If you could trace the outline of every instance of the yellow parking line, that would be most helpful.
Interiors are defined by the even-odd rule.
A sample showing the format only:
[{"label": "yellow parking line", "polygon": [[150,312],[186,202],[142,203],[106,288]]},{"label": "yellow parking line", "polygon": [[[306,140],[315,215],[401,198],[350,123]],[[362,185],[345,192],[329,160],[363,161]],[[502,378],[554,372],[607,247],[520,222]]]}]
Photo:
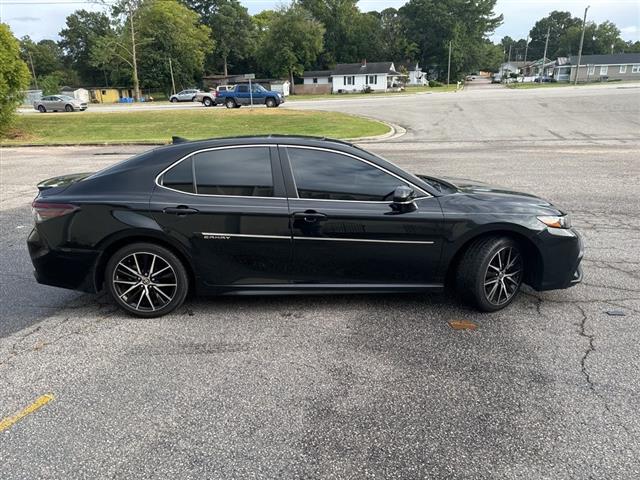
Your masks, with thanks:
[{"label": "yellow parking line", "polygon": [[55,398],[53,394],[49,393],[43,395],[38,398],[32,403],[14,415],[3,419],[0,422],[0,432],[6,430],[23,418],[32,413],[33,413],[45,405],[50,402]]}]

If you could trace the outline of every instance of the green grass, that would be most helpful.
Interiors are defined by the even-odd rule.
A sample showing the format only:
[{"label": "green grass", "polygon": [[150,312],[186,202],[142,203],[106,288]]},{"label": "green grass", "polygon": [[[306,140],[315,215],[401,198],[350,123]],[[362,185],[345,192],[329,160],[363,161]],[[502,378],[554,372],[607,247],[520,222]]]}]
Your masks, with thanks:
[{"label": "green grass", "polygon": [[240,135],[280,134],[325,136],[345,139],[379,135],[389,132],[389,127],[381,122],[334,112],[307,111],[276,109],[247,109],[229,110],[222,108],[204,108],[195,110],[94,113],[89,112],[35,114],[19,115],[11,133],[0,141],[4,145],[36,144],[49,145],[112,143],[169,143],[173,134],[189,139],[199,139]]}]

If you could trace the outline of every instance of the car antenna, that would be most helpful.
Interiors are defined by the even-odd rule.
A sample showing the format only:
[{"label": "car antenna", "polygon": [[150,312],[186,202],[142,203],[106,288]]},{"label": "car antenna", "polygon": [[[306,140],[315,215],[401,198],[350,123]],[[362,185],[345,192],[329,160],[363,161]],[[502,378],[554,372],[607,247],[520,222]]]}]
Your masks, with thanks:
[{"label": "car antenna", "polygon": [[182,137],[176,136],[172,136],[172,144],[176,144],[188,142],[189,140],[186,139]]}]

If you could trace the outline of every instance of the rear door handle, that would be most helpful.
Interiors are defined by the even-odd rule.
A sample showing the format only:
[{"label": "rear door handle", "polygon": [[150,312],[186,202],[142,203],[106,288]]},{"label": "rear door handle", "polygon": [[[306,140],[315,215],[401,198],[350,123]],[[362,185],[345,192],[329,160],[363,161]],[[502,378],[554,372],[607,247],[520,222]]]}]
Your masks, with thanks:
[{"label": "rear door handle", "polygon": [[195,214],[199,213],[198,209],[194,209],[184,205],[180,205],[176,207],[168,207],[163,209],[163,213],[170,214],[174,214],[179,216]]},{"label": "rear door handle", "polygon": [[307,223],[314,223],[325,220],[327,219],[327,215],[319,212],[309,210],[304,212],[294,212],[292,217],[296,220],[303,220]]}]

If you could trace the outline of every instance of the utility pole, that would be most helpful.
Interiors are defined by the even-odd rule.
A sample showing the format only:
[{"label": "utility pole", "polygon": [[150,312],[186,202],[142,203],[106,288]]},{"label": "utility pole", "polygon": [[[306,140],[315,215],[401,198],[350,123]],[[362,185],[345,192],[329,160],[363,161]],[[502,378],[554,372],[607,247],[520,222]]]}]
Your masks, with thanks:
[{"label": "utility pole", "polygon": [[447,83],[447,87],[449,86],[450,82],[450,73],[451,61],[452,45],[452,41],[450,40],[449,44],[448,63]]},{"label": "utility pole", "polygon": [[136,44],[135,36],[134,21],[133,6],[130,0],[129,5],[129,17],[131,34],[132,48],[132,57],[134,92],[134,98],[136,102],[140,100],[140,94],[138,74],[137,67]]},{"label": "utility pole", "polygon": [[175,83],[173,71],[172,66],[172,61],[171,57],[169,57],[169,61],[170,73],[172,85],[172,94],[175,95],[176,93]]},{"label": "utility pole", "polygon": [[584,38],[586,27],[586,22],[587,12],[590,7],[589,5],[585,8],[583,20],[583,25],[580,43],[578,57],[578,62],[576,68],[576,73],[575,78],[574,85],[577,85],[580,65],[582,54]]},{"label": "utility pole", "polygon": [[526,64],[528,52],[528,48],[530,39],[529,36],[527,36],[526,43],[524,58],[524,63]]},{"label": "utility pole", "polygon": [[[511,57],[511,52],[513,43],[512,45],[512,42],[509,46],[509,50],[507,63],[510,67]],[[511,72],[510,68],[508,71],[509,73],[509,78],[511,73]],[[509,79],[505,80],[505,83],[509,83],[507,80]]]},{"label": "utility pole", "polygon": [[33,62],[32,57],[30,50],[27,49],[27,53],[28,53],[31,66],[32,73],[34,81],[35,89],[37,90],[38,88],[37,79]]},{"label": "utility pole", "polygon": [[543,82],[544,68],[544,67],[546,60],[547,51],[550,32],[550,24],[548,27],[545,44],[544,52],[542,60],[540,75],[540,80],[541,86]]}]

